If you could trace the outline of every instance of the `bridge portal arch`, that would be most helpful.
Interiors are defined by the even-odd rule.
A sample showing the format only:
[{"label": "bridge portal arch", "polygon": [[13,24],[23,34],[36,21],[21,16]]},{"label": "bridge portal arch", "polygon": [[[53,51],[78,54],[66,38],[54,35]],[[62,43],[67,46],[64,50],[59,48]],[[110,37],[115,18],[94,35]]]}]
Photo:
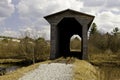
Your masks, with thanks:
[{"label": "bridge portal arch", "polygon": [[58,23],[57,28],[57,32],[58,46],[57,44],[58,52],[58,56],[64,56],[65,57],[70,56],[74,56],[79,58],[82,59],[83,53],[81,52],[84,50],[80,49],[83,50],[80,52],[75,52],[74,50],[74,53],[70,51],[70,47],[69,49],[70,45],[70,39],[74,34],[78,34],[82,39],[82,27],[80,23],[73,17],[65,17]]}]

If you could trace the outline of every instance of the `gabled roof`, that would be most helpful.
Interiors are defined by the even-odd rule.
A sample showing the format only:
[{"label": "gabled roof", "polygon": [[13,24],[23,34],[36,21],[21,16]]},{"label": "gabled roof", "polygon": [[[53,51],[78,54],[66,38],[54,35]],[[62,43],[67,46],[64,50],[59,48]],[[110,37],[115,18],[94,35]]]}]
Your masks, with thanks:
[{"label": "gabled roof", "polygon": [[84,13],[80,12],[70,9],[68,9],[55,13],[51,14],[44,17],[45,18],[53,16],[66,12],[72,12],[77,13],[81,15],[81,14],[84,15],[88,16],[89,17],[93,17],[94,19],[95,16]]}]

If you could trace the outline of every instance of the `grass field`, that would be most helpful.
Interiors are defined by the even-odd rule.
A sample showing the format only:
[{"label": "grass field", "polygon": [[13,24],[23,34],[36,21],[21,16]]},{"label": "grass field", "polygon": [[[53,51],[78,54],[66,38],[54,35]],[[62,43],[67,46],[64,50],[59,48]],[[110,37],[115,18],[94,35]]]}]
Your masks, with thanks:
[{"label": "grass field", "polygon": [[118,54],[93,54],[89,55],[89,62],[90,62],[96,65],[104,65],[105,63],[108,64],[112,65],[112,64],[116,66],[120,66],[120,58]]},{"label": "grass field", "polygon": [[[26,73],[37,68],[39,65],[44,64],[48,64],[52,62],[60,62],[58,63],[65,62],[66,64],[69,63],[68,64],[70,63],[74,65],[73,67],[74,73],[74,80],[120,80],[120,66],[112,66],[108,64],[109,65],[98,65],[98,66],[90,64],[90,63],[84,60],[80,60],[75,58],[72,58],[70,62],[69,61],[70,58],[64,59],[66,58],[59,58],[59,59],[48,61],[41,62],[31,65],[27,67],[23,67],[15,71],[10,73],[11,74],[7,74],[3,76],[0,76],[0,80],[17,80]],[[101,63],[101,62],[106,60],[108,59],[101,60],[104,58],[99,58],[99,60],[98,60],[93,63]],[[97,56],[99,55],[94,55],[94,57]],[[93,60],[95,59],[91,60],[91,61],[95,61]],[[100,60],[100,62],[98,61]],[[67,60],[68,62],[66,62]]]},{"label": "grass field", "polygon": [[[65,59],[64,58],[60,58],[52,61],[48,61],[37,63],[33,65],[26,67],[21,68],[11,73],[0,77],[0,80],[14,80],[12,79],[17,80],[26,73],[37,68],[40,64],[48,63],[55,62],[60,62],[58,63],[65,62],[67,64],[72,63],[70,64],[74,64],[74,68],[73,68],[75,75],[74,76],[74,80],[81,80],[79,79],[84,80],[90,80],[91,79],[98,80],[96,75],[99,75],[97,74],[96,73],[96,68],[95,68],[90,64],[87,62],[83,60],[79,60],[75,58],[71,58],[73,59],[69,62],[66,61],[69,61],[69,58]],[[84,72],[88,71],[87,72],[87,73]],[[86,79],[87,78],[89,79]]]},{"label": "grass field", "polygon": [[89,57],[90,62],[96,66],[98,66],[99,70],[99,79],[102,80],[120,80],[120,58],[118,54],[91,54]]}]

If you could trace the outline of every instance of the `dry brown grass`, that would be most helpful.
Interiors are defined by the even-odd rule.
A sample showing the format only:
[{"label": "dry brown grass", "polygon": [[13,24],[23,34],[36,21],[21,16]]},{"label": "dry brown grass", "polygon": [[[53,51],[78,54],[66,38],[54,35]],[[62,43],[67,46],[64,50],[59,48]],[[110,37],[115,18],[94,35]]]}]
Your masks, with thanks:
[{"label": "dry brown grass", "polygon": [[[74,71],[74,80],[90,80],[95,79],[93,80],[98,80],[97,77],[98,73],[95,67],[90,64],[87,62],[83,60],[80,60],[73,58],[72,57],[70,63],[74,65],[73,69]],[[0,77],[0,80],[17,80],[21,77],[26,73],[37,68],[40,64],[42,64],[54,62],[59,62],[57,63],[65,62],[66,63],[69,59],[70,61],[70,57],[69,57],[66,59],[61,57],[61,58],[51,61],[48,61],[37,63],[33,65],[26,67],[21,68],[11,73]]]},{"label": "dry brown grass", "polygon": [[[75,58],[71,58],[70,65],[71,64],[73,64],[73,72],[74,70],[73,80],[100,80],[100,73],[99,75],[100,70],[99,72],[100,69],[92,65],[86,61],[77,59]],[[17,80],[24,75],[24,74],[37,68],[39,65],[53,62],[59,62],[57,63],[65,62],[66,64],[66,60],[67,62],[70,58],[64,59],[66,58],[60,58],[52,61],[48,61],[37,63],[33,65],[26,67],[21,68],[11,73],[0,77],[0,80]]]},{"label": "dry brown grass", "polygon": [[3,75],[5,76],[0,76],[0,80],[17,80],[21,77],[26,73],[37,68],[40,64],[42,64],[50,62],[51,61],[47,61],[43,62],[37,63],[27,67],[22,67],[22,68],[15,71],[9,74]]},{"label": "dry brown grass", "polygon": [[97,68],[93,66],[89,63],[83,60],[81,60],[75,59],[74,66],[73,70],[74,68],[74,80],[99,80],[99,72]]},{"label": "dry brown grass", "polygon": [[7,63],[14,63],[23,61],[25,59],[0,59],[0,64]]},{"label": "dry brown grass", "polygon": [[104,54],[100,53],[101,54],[93,54],[89,55],[89,62],[90,62],[96,65],[104,65],[105,63],[119,65],[120,67],[120,59],[118,55],[119,54],[107,54],[109,53]]}]

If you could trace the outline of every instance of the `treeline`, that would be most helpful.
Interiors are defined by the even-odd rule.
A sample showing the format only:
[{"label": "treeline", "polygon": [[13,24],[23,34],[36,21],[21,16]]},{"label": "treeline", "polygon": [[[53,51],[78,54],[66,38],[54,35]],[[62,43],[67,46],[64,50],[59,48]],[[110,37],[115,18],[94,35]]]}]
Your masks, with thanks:
[{"label": "treeline", "polygon": [[120,32],[118,31],[120,31],[118,27],[115,27],[111,33],[106,32],[108,33],[101,33],[97,30],[97,26],[94,22],[92,26],[90,33],[89,40],[88,44],[89,42],[89,52],[92,53],[119,53],[120,51]]},{"label": "treeline", "polygon": [[8,58],[6,59],[11,58],[17,59],[15,58],[19,59],[23,59],[34,62],[48,59],[50,50],[50,47],[49,42],[48,42],[43,38],[33,39],[27,36],[21,39],[20,40],[19,42],[6,39],[1,40],[0,43],[0,58],[5,58],[3,59]]}]

